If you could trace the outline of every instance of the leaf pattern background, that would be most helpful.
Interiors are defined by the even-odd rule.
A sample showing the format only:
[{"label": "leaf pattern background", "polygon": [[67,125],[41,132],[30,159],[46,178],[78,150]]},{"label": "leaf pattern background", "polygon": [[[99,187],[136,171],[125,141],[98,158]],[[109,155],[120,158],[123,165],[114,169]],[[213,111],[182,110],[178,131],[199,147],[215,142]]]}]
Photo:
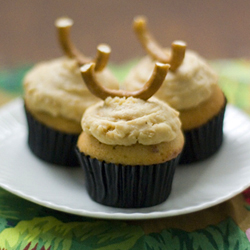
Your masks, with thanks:
[{"label": "leaf pattern background", "polygon": [[52,217],[44,217],[42,218],[35,218],[29,221],[21,221],[13,228],[4,229],[0,234],[0,244],[1,248],[12,249],[24,249],[28,244],[32,250],[35,246],[39,249],[43,248],[57,250],[61,249],[66,250],[82,249],[105,250],[109,250],[118,249],[122,250],[129,249],[134,250],[138,249],[145,250],[169,249],[184,250],[197,250],[202,249],[217,250],[226,249],[224,250],[250,249],[250,245],[245,233],[241,231],[237,225],[230,218],[217,225],[210,226],[204,229],[191,232],[187,232],[177,229],[172,229],[164,230],[160,233],[153,233],[146,235],[140,228],[126,224],[126,223],[110,221],[80,222],[64,223]]},{"label": "leaf pattern background", "polygon": [[235,105],[250,114],[250,101],[249,103],[250,97],[250,61],[242,59],[236,60],[216,60],[211,62],[211,66],[218,72],[218,78],[219,84],[223,90],[229,102]]},{"label": "leaf pattern background", "polygon": [[20,221],[15,227],[4,229],[0,234],[0,245],[2,248],[13,249],[23,249],[31,242],[30,248],[34,248],[38,243],[38,248],[44,246],[45,248],[69,250],[72,249],[80,249],[79,246],[83,249],[84,245],[88,249],[110,250],[113,249],[130,249],[143,234],[143,232],[139,227],[133,226],[129,226],[123,222],[111,221],[113,222],[100,220],[89,222],[74,222],[64,223],[52,217],[44,217],[40,218],[36,218],[28,221]]}]

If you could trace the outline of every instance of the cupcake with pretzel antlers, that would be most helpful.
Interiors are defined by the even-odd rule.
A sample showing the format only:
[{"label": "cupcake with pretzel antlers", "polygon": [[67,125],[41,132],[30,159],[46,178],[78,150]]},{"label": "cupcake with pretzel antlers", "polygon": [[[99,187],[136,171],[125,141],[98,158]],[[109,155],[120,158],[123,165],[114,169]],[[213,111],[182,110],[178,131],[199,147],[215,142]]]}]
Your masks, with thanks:
[{"label": "cupcake with pretzel antlers", "polygon": [[[80,72],[80,66],[91,62],[95,62],[95,69],[96,75],[103,83],[106,87],[119,89],[117,80],[105,66],[110,53],[109,46],[102,44],[98,46],[96,58],[92,59],[85,56],[78,51],[70,39],[70,29],[73,24],[72,20],[68,18],[60,18],[56,20],[56,26],[61,46],[65,53],[64,57],[40,63],[28,72],[24,79],[24,95],[25,107],[28,124],[28,144],[31,150],[36,156],[45,161],[51,163],[68,166],[80,165],[75,153],[75,147],[77,139],[81,131],[81,127],[80,123],[82,115],[87,107],[96,103],[100,99],[91,94],[83,82]],[[100,60],[100,53],[102,57]]]},{"label": "cupcake with pretzel antlers", "polygon": [[160,89],[155,96],[164,101],[180,112],[180,118],[185,136],[185,144],[180,162],[183,164],[197,162],[208,158],[217,152],[222,145],[223,137],[223,122],[226,103],[226,99],[222,91],[217,84],[217,75],[206,62],[205,60],[196,53],[190,50],[186,50],[186,44],[182,41],[173,41],[171,49],[165,49],[159,46],[153,37],[147,29],[145,17],[140,16],[134,19],[133,27],[138,38],[148,55],[142,59],[131,71],[125,81],[126,90],[135,90],[141,88],[144,82],[148,78],[151,71],[154,66],[155,61],[159,61],[163,63],[168,63],[171,65],[170,70]]},{"label": "cupcake with pretzel antlers", "polygon": [[180,157],[184,142],[184,137],[181,130],[181,123],[178,117],[179,113],[173,109],[167,104],[154,97],[150,98],[160,87],[168,71],[169,65],[160,63],[156,63],[150,78],[141,89],[136,91],[112,90],[105,87],[96,79],[96,75],[94,71],[95,63],[87,64],[80,69],[84,80],[91,92],[103,100],[85,110],[81,123],[83,131],[79,137],[77,144],[77,150],[81,166],[84,170],[85,174],[87,190],[91,198],[95,201],[101,204],[115,207],[126,208],[137,208],[153,206],[163,202],[167,199],[171,191],[172,183],[176,166]]}]

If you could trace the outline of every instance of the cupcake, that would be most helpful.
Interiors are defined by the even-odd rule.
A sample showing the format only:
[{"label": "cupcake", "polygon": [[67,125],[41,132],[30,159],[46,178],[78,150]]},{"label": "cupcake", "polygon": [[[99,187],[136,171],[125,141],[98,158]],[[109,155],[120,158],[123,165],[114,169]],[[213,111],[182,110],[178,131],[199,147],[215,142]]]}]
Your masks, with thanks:
[{"label": "cupcake", "polygon": [[69,30],[72,25],[72,20],[67,18],[62,18],[57,20],[56,24],[58,31],[60,41],[66,55],[60,58],[55,59],[37,64],[28,72],[23,81],[25,110],[28,126],[28,144],[31,151],[39,158],[47,162],[60,165],[71,166],[79,165],[75,152],[75,147],[77,139],[81,131],[81,118],[86,108],[100,100],[89,92],[82,80],[79,66],[92,61],[96,61],[96,66],[95,71],[97,76],[107,88],[118,88],[118,83],[109,70],[104,68],[111,49],[106,45],[99,45],[96,59],[89,59],[76,50],[69,38]]},{"label": "cupcake", "polygon": [[157,63],[151,77],[147,82],[140,90],[131,92],[120,90],[111,90],[102,86],[97,80],[93,71],[94,63],[81,67],[82,75],[90,91],[103,100],[88,108],[83,115],[81,124],[83,130],[77,142],[77,151],[80,163],[85,173],[87,191],[92,199],[101,204],[114,207],[127,208],[139,208],[153,206],[164,202],[170,194],[176,166],[178,163],[184,142],[184,137],[181,130],[181,124],[178,116],[178,112],[165,103],[154,97],[150,98],[159,88],[168,70],[169,66],[164,64]]},{"label": "cupcake", "polygon": [[170,106],[179,111],[183,130],[185,137],[185,144],[180,162],[184,164],[196,162],[207,159],[218,151],[222,144],[223,138],[223,122],[226,103],[226,99],[222,91],[218,85],[218,79],[216,74],[203,58],[193,51],[189,50],[186,51],[186,44],[181,41],[174,41],[171,49],[163,49],[156,43],[151,34],[147,31],[145,18],[139,17],[135,19],[134,25],[135,31],[144,48],[148,51],[148,55],[141,59],[139,63],[131,70],[124,84],[127,90],[137,90],[142,86],[144,81],[148,78],[156,60],[165,63],[171,64],[170,70],[160,89],[155,95],[159,99],[167,102]]}]

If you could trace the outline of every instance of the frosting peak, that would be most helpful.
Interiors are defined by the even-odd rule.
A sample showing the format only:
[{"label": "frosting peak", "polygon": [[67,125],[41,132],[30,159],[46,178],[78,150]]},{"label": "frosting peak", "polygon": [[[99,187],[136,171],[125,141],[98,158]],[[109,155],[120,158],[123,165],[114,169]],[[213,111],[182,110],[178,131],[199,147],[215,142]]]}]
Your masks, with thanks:
[{"label": "frosting peak", "polygon": [[166,104],[154,98],[152,98],[147,101],[131,97],[125,98],[113,97],[115,98],[107,97],[104,102],[102,101],[87,109],[82,119],[82,128],[86,133],[90,134],[104,144],[113,145],[123,145],[127,146],[139,143],[145,145],[152,145],[164,142],[172,141],[176,137],[180,130],[181,124],[178,115],[179,113]]},{"label": "frosting peak", "polygon": [[[213,85],[217,84],[217,76],[216,74],[203,58],[193,51],[187,50],[183,62],[178,69],[174,72],[169,72],[162,85],[159,91],[154,95],[161,99],[165,101],[170,104],[169,105],[178,110],[189,109],[198,106],[202,102],[208,99],[212,93]],[[128,77],[125,81],[126,89],[131,90],[138,89],[144,81],[148,76],[148,72],[152,70],[153,60],[148,56],[147,56],[141,60],[141,61],[130,73]],[[169,53],[169,50],[166,50],[166,53]]]},{"label": "frosting peak", "polygon": [[[25,92],[25,101],[30,108],[35,111],[47,112],[53,116],[61,116],[75,121],[80,122],[83,113],[87,107],[99,101],[99,99],[90,93],[82,79],[77,61],[66,56],[46,62],[38,63],[26,76],[24,80]],[[119,84],[113,75],[106,68],[102,71],[95,74],[105,86],[111,88],[119,88]]]}]

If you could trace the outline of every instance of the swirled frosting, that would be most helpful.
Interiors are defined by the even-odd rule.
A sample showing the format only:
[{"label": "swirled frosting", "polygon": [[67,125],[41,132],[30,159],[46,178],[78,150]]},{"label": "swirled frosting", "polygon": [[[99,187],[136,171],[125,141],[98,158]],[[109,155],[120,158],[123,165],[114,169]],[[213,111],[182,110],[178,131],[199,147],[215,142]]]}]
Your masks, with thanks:
[{"label": "swirled frosting", "polygon": [[104,102],[102,101],[88,108],[84,113],[81,124],[84,132],[91,135],[104,144],[113,145],[123,145],[127,146],[139,143],[145,145],[152,145],[164,142],[168,142],[174,140],[180,131],[181,124],[178,116],[179,113],[163,102],[153,98],[147,101],[131,97],[127,98],[123,97],[122,98],[116,97],[114,98],[108,97]]},{"label": "swirled frosting", "polygon": [[[99,99],[90,93],[85,84],[81,76],[78,64],[77,64],[76,60],[65,57],[56,59],[46,62],[42,62],[37,65],[28,73],[24,79],[25,102],[30,109],[34,111],[43,111],[55,116],[61,116],[75,121],[80,122],[82,115],[87,107],[99,101]],[[101,72],[96,74],[96,76],[103,85],[109,88],[118,88],[119,86],[117,81],[111,73],[106,68]]]},{"label": "swirled frosting", "polygon": [[[205,60],[196,53],[192,51],[188,50],[186,53],[184,60],[180,67],[174,72],[169,71],[159,91],[157,91],[155,95],[160,99],[165,101],[171,105],[174,109],[180,110],[192,108],[197,106],[201,103],[209,98],[212,92],[213,85],[217,84],[217,75],[206,62]],[[147,56],[141,60],[136,67],[132,69],[124,83],[127,90],[133,90],[140,89],[147,80],[154,67],[154,61],[148,56]],[[166,53],[169,53],[169,50],[166,50]]]}]

